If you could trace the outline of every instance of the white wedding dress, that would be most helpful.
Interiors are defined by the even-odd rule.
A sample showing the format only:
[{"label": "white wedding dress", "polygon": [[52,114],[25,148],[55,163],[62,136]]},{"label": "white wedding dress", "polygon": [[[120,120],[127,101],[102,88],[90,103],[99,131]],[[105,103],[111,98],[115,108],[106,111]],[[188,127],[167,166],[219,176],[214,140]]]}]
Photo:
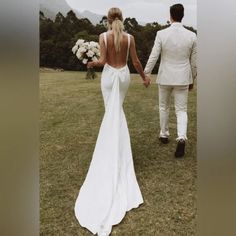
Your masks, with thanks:
[{"label": "white wedding dress", "polygon": [[[81,226],[85,227],[94,234],[103,235],[109,235],[113,225],[119,224],[125,215],[125,213],[133,208],[136,208],[144,202],[136,179],[133,162],[131,149],[130,138],[125,115],[122,107],[130,81],[130,74],[128,66],[118,69],[106,64],[103,70],[101,80],[101,88],[105,106],[105,112],[98,136],[91,163],[85,180],[81,188],[75,204],[75,214]],[[128,57],[130,42],[130,35],[128,35],[128,48],[127,57]],[[104,32],[104,41],[107,48],[107,36]]]}]

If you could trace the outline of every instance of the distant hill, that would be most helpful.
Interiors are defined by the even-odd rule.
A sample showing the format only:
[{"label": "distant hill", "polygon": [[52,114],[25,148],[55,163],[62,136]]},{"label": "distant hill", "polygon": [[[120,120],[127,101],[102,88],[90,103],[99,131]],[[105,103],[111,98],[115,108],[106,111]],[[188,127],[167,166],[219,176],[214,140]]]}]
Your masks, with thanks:
[{"label": "distant hill", "polygon": [[88,18],[91,22],[91,23],[95,25],[99,23],[103,16],[86,10],[87,11],[80,12],[75,9],[73,9],[67,4],[65,0],[40,0],[40,11],[42,11],[46,17],[47,17],[53,20],[55,19],[57,13],[60,12],[65,16],[70,10],[73,10],[77,17],[80,18]]},{"label": "distant hill", "polygon": [[40,0],[40,10],[44,13],[46,17],[53,19],[55,19],[56,14],[59,12],[61,12],[64,16],[68,11],[72,10],[68,4],[67,4],[65,0]]},{"label": "distant hill", "polygon": [[101,20],[103,16],[104,15],[100,15],[87,10],[85,11],[84,11],[81,13],[80,13],[84,18],[88,18],[91,22],[93,24],[98,24]]}]

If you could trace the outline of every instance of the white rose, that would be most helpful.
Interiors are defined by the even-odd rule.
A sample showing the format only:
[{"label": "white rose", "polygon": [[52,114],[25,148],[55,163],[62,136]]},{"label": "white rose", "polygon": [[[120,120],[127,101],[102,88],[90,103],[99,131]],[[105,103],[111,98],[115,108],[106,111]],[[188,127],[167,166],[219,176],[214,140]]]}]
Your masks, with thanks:
[{"label": "white rose", "polygon": [[85,41],[83,39],[79,39],[78,41],[77,39],[76,45],[81,46]]},{"label": "white rose", "polygon": [[78,49],[78,45],[75,45],[72,49],[73,54],[75,54]]},{"label": "white rose", "polygon": [[83,62],[82,60],[83,64],[87,64],[88,60],[89,59],[83,59]]},{"label": "white rose", "polygon": [[93,62],[97,62],[98,60],[98,58],[94,56],[92,59]]},{"label": "white rose", "polygon": [[90,49],[95,53],[98,53],[99,50],[98,49],[94,47],[95,48]]},{"label": "white rose", "polygon": [[87,49],[86,48],[82,46],[83,47],[81,47],[77,50],[81,53],[83,53],[87,51]]},{"label": "white rose", "polygon": [[85,48],[88,48],[89,46],[89,42],[86,42],[81,45]]},{"label": "white rose", "polygon": [[77,51],[76,55],[78,59],[82,59],[82,54],[78,51]]},{"label": "white rose", "polygon": [[94,52],[91,50],[90,49],[87,53],[88,58],[89,57],[93,57],[94,56]]},{"label": "white rose", "polygon": [[91,40],[90,45],[92,48],[97,47],[97,43],[93,41],[92,42]]}]

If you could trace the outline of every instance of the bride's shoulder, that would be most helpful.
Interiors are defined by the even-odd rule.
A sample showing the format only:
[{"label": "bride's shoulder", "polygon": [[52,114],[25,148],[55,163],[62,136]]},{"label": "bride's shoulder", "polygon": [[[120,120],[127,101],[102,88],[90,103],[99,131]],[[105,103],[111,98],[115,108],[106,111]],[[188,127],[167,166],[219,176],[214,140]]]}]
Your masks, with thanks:
[{"label": "bride's shoulder", "polygon": [[128,35],[130,38],[130,43],[133,44],[135,43],[135,37],[133,35],[129,34]]},{"label": "bride's shoulder", "polygon": [[134,36],[128,33],[125,33],[126,36],[130,37],[130,39],[134,39]]},{"label": "bride's shoulder", "polygon": [[107,32],[108,31],[100,33],[99,37],[100,37],[104,36]]},{"label": "bride's shoulder", "polygon": [[100,33],[99,37],[99,41],[101,41],[105,40],[106,41],[108,37],[108,33],[107,35],[108,32],[107,31],[105,32]]}]

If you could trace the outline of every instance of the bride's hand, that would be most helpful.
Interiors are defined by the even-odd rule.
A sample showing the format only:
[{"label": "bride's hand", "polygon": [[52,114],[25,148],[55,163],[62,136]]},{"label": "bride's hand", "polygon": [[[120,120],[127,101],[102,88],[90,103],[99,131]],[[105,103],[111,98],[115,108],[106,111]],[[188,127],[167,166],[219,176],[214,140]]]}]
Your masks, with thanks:
[{"label": "bride's hand", "polygon": [[151,81],[150,78],[146,76],[143,82],[143,84],[146,88],[150,85]]},{"label": "bride's hand", "polygon": [[94,64],[93,66],[93,62],[88,62],[87,64],[87,68],[93,68]]}]

